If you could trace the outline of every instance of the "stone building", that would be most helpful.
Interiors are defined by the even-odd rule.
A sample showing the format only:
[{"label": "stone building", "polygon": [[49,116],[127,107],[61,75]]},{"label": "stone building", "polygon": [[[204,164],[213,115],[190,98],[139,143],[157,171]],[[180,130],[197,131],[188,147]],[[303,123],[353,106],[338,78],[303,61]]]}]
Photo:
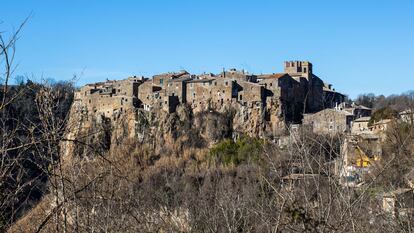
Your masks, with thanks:
[{"label": "stone building", "polygon": [[346,98],[346,96],[336,91],[332,86],[332,84],[324,83],[323,92],[324,107],[327,108],[333,108],[345,102]]},{"label": "stone building", "polygon": [[361,105],[357,105],[353,103],[351,106],[345,105],[347,104],[343,104],[340,106],[345,106],[344,108],[340,108],[350,113],[356,117],[354,118],[369,117],[370,117],[372,112],[372,109]]},{"label": "stone building", "polygon": [[369,128],[369,124],[371,117],[362,117],[355,119],[352,123],[351,129],[351,133],[354,134],[359,134],[368,133],[370,132]]},{"label": "stone building", "polygon": [[117,114],[127,111],[127,110],[136,108],[140,106],[140,101],[138,98],[138,88],[146,79],[142,77],[139,78],[135,77],[131,77],[124,80],[116,81],[107,80],[106,82],[102,82],[86,85],[75,92],[75,101],[82,101],[84,108],[82,111],[93,114],[98,113],[106,117],[112,117]]},{"label": "stone building", "polygon": [[313,66],[310,62],[306,61],[288,61],[284,63],[284,71],[296,80],[300,85],[300,92],[305,95],[304,112],[309,113],[317,112],[324,109],[324,91],[323,93],[324,82],[317,76],[313,74]]},{"label": "stone building", "polygon": [[390,126],[393,121],[392,119],[382,119],[382,120],[375,122],[369,127],[370,131],[375,134],[384,136],[384,140],[385,138],[385,133]]},{"label": "stone building", "polygon": [[303,125],[310,125],[312,128],[314,133],[321,134],[334,134],[341,133],[350,132],[351,123],[354,119],[354,115],[346,111],[338,109],[325,109],[313,114],[304,114]]}]

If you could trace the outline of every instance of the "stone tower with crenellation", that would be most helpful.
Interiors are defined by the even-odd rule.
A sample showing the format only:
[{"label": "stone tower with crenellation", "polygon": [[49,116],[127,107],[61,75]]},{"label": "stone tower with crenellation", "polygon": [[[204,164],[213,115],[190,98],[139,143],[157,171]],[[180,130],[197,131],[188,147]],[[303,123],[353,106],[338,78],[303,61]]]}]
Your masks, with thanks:
[{"label": "stone tower with crenellation", "polygon": [[310,62],[306,61],[285,61],[284,64],[284,72],[287,73],[293,77],[304,77],[309,80],[312,76],[312,65]]}]

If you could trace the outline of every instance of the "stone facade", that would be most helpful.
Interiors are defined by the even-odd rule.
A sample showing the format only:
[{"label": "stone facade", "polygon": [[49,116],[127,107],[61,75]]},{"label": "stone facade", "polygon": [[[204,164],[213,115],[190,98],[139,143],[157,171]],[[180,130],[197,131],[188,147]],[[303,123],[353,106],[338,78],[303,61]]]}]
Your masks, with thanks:
[{"label": "stone facade", "polygon": [[342,110],[336,109],[326,109],[321,111],[314,114],[304,114],[303,124],[312,126],[313,131],[318,134],[333,134],[349,132],[350,130],[351,123],[355,117],[350,113]]},{"label": "stone facade", "polygon": [[116,81],[109,81],[92,84],[89,84],[79,89],[75,94],[75,101],[80,101],[83,103],[82,107],[82,111],[91,114],[100,114],[106,117],[111,117],[115,115],[140,106],[140,101],[138,98],[138,88],[145,80],[145,78],[130,77],[124,80]]},{"label": "stone facade", "polygon": [[358,135],[359,134],[369,133],[370,132],[369,127],[369,122],[371,118],[369,117],[360,117],[352,122],[351,133],[354,134]]}]

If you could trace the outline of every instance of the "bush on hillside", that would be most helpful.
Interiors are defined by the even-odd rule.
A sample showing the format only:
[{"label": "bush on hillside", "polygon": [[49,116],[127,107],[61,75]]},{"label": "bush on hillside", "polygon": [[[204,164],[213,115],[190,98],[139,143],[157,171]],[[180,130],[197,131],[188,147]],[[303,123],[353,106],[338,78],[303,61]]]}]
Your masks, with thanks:
[{"label": "bush on hillside", "polygon": [[231,139],[227,139],[217,144],[210,149],[210,159],[216,162],[216,163],[220,163],[226,166],[231,165],[238,165],[244,163],[255,163],[260,161],[260,155],[263,151],[263,140],[259,139],[247,137],[242,137],[235,142]]}]

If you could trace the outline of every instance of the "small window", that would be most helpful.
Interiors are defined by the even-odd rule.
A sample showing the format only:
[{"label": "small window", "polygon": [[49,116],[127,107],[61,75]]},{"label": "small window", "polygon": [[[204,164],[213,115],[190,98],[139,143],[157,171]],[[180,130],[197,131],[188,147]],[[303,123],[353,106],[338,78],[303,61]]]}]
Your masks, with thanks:
[{"label": "small window", "polygon": [[305,73],[307,72],[307,68],[305,67],[303,68]]},{"label": "small window", "polygon": [[225,85],[228,86],[228,82],[226,80]]},{"label": "small window", "polygon": [[243,99],[241,94],[239,97],[240,101],[241,100]]},{"label": "small window", "polygon": [[214,82],[214,85],[217,86],[217,82]]},{"label": "small window", "polygon": [[160,85],[164,84],[163,83],[163,79],[160,79]]},{"label": "small window", "polygon": [[272,85],[273,83],[268,84],[272,87]]}]

